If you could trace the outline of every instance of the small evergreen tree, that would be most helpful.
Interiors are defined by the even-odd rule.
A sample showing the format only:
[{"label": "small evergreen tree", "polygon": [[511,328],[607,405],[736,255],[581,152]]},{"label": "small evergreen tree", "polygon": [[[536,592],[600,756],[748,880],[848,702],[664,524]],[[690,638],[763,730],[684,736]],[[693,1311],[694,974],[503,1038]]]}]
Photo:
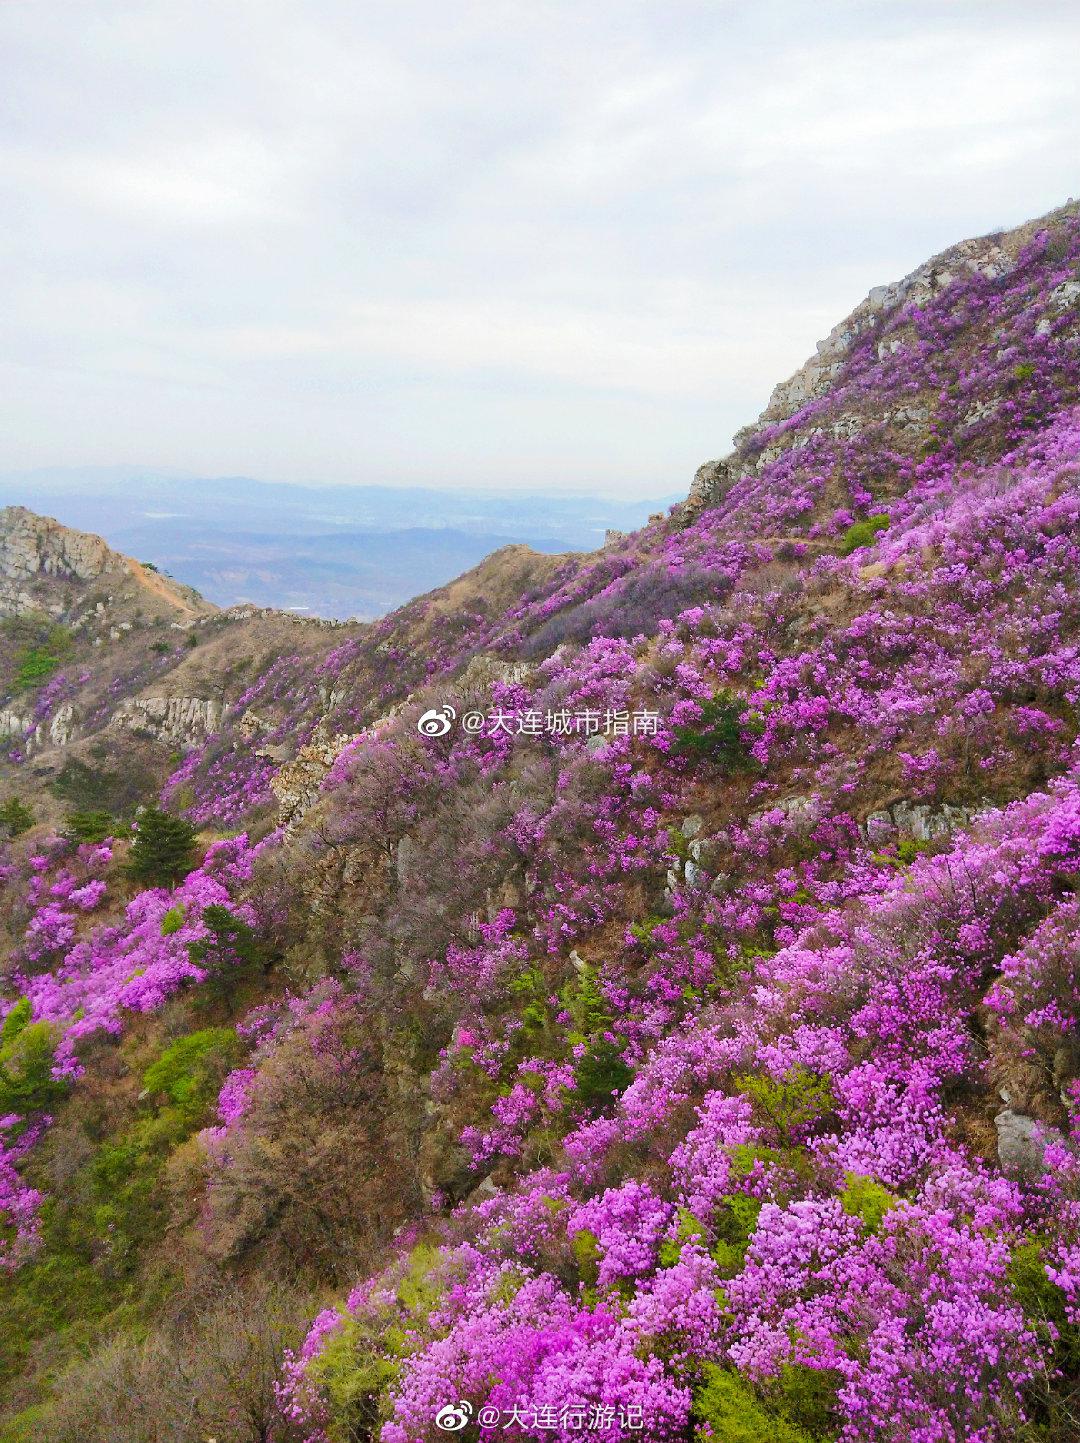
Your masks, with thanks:
[{"label": "small evergreen tree", "polygon": [[151,804],[138,815],[130,856],[129,872],[137,881],[150,885],[164,886],[175,885],[194,865],[195,829],[188,821],[171,816]]},{"label": "small evergreen tree", "polygon": [[255,931],[241,918],[223,906],[212,903],[202,911],[202,921],[208,929],[208,936],[188,945],[189,956],[208,974],[205,988],[206,996],[216,1002],[224,1002],[231,1015],[233,993],[238,985],[249,978],[258,969],[265,969],[269,959]]},{"label": "small evergreen tree", "polygon": [[33,825],[34,817],[30,808],[17,797],[12,797],[0,807],[0,826],[6,830],[9,837],[15,837],[26,831]]}]

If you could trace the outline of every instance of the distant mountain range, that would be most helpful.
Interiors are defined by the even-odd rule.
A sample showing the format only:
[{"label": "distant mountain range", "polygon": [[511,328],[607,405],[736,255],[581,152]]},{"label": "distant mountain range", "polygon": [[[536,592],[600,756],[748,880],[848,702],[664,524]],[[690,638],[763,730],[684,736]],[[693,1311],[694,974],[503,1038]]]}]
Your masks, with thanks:
[{"label": "distant mountain range", "polygon": [[541,552],[589,551],[603,544],[605,530],[632,530],[685,493],[636,502],[572,494],[498,493],[376,486],[304,486],[265,482],[246,477],[195,478],[119,466],[0,473],[0,505],[20,504],[105,536],[114,547],[180,577],[221,606],[249,602],[331,617],[374,618],[471,568],[488,553],[510,542],[524,543]]}]

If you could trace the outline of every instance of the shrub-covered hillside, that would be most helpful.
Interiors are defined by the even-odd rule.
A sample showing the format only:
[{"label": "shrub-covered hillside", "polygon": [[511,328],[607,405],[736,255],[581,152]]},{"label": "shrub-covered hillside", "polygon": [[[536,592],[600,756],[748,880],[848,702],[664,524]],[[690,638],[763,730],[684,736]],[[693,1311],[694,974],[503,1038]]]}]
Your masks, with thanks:
[{"label": "shrub-covered hillside", "polygon": [[[197,735],[137,735],[142,810],[91,806],[103,756],[122,774],[134,693],[50,752],[14,755],[6,766],[0,1117],[0,1377],[6,1401],[0,1439],[347,1443],[592,1436],[718,1443],[1048,1443],[1080,1434],[1080,220],[1075,205],[1015,232],[960,245],[860,306],[671,514],[587,557],[537,558],[515,548],[375,625],[331,634],[261,619],[259,665],[234,655],[242,619],[192,619],[197,645],[167,668],[220,684],[217,709]],[[106,654],[89,660],[80,696],[107,682]]]}]

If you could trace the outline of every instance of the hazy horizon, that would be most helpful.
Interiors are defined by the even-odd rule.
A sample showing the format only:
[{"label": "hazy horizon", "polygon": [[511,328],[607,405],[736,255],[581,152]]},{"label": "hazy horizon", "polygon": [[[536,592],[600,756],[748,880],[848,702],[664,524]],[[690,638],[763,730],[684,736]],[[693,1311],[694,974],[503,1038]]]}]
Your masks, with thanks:
[{"label": "hazy horizon", "polygon": [[474,567],[488,554],[510,543],[523,543],[542,553],[589,551],[603,545],[607,530],[632,531],[686,492],[640,500],[559,491],[442,489],[423,487],[277,485],[246,477],[210,478],[171,476],[121,467],[82,471],[0,472],[0,505],[21,504],[76,529],[100,535],[114,548],[166,571],[223,607],[251,603],[331,616],[372,619]]},{"label": "hazy horizon", "polygon": [[[541,498],[555,496],[581,500],[624,501],[623,489],[615,484],[592,486],[559,483],[560,479],[514,486],[493,478],[490,482],[418,477],[414,480],[384,481],[333,481],[308,476],[291,479],[235,473],[204,473],[163,466],[123,462],[112,464],[52,466],[0,469],[0,483],[10,486],[20,483],[61,488],[69,484],[77,492],[85,481],[116,485],[148,478],[155,481],[216,483],[239,482],[269,489],[276,488],[305,491],[335,490],[346,491],[429,491],[450,496],[512,499],[519,497]],[[677,485],[664,491],[660,483],[632,500],[644,504],[668,505],[686,496],[693,474],[676,479]]]}]

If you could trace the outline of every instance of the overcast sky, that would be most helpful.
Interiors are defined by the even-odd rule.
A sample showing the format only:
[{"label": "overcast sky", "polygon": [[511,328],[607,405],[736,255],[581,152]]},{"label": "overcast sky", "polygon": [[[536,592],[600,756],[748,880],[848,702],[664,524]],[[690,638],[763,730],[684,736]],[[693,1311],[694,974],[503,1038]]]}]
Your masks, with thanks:
[{"label": "overcast sky", "polygon": [[130,463],[205,475],[242,473],[279,480],[584,489],[647,496],[682,489],[699,461],[729,450],[730,437],[872,285],[894,280],[955,239],[1018,223],[1080,193],[1080,7],[1075,0],[731,0],[593,0],[461,3],[409,0],[0,0],[0,468]]}]

